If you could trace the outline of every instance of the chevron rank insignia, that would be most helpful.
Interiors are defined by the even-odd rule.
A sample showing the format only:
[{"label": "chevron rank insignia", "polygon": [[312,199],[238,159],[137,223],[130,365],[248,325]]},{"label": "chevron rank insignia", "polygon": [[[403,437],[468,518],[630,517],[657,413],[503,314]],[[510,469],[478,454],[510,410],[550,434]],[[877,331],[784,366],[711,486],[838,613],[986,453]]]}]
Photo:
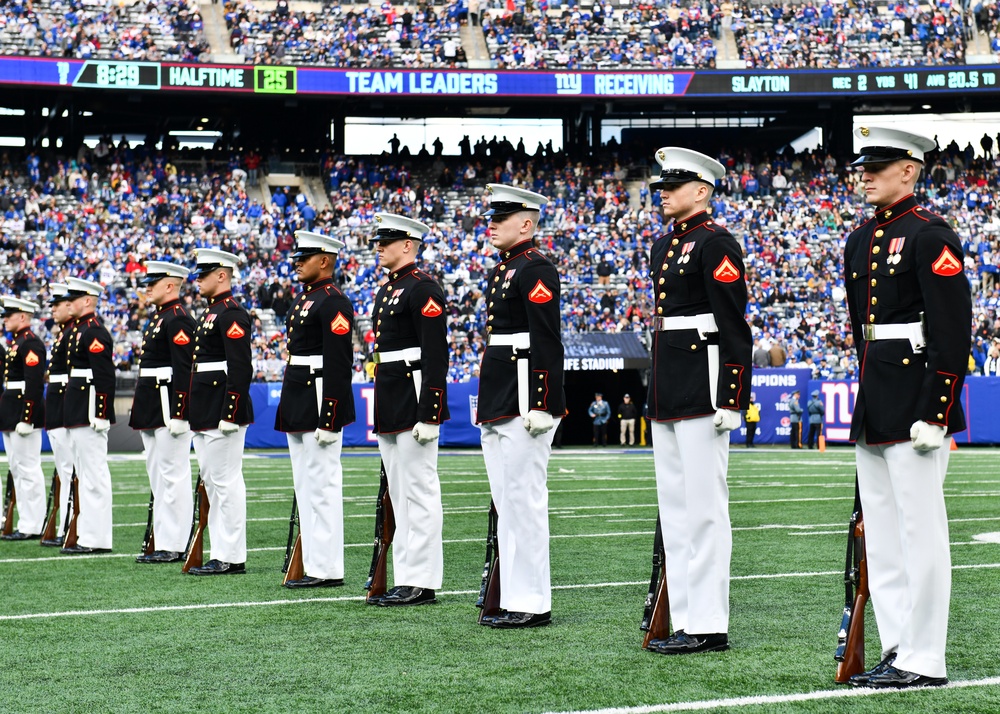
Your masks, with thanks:
[{"label": "chevron rank insignia", "polygon": [[40,360],[39,356],[33,351],[29,350],[29,351],[25,357],[24,362],[25,365],[31,367],[39,365]]},{"label": "chevron rank insignia", "polygon": [[735,281],[740,278],[741,273],[731,261],[728,256],[725,256],[718,266],[713,272],[713,276],[717,281],[725,283],[730,283]]},{"label": "chevron rank insignia", "polygon": [[330,326],[331,332],[338,335],[342,335],[347,334],[350,330],[350,321],[340,312],[338,312],[335,318],[331,321]]},{"label": "chevron rank insignia", "polygon": [[531,290],[528,294],[528,299],[534,303],[543,304],[549,302],[553,297],[553,292],[545,286],[543,282],[539,279],[535,286]]},{"label": "chevron rank insignia", "polygon": [[233,323],[226,332],[226,336],[232,339],[238,339],[244,337],[246,333],[245,330],[235,323]]},{"label": "chevron rank insignia", "polygon": [[946,245],[937,259],[932,264],[932,272],[938,275],[948,277],[956,275],[962,271],[962,263],[950,250]]},{"label": "chevron rank insignia", "polygon": [[421,314],[427,317],[435,317],[441,315],[443,311],[441,306],[432,298],[428,298],[428,300],[421,310]]},{"label": "chevron rank insignia", "polygon": [[184,330],[180,330],[173,338],[173,342],[178,345],[186,345],[190,343],[190,338]]},{"label": "chevron rank insignia", "polygon": [[95,338],[90,345],[88,349],[90,353],[100,353],[104,350],[104,346],[99,340]]}]

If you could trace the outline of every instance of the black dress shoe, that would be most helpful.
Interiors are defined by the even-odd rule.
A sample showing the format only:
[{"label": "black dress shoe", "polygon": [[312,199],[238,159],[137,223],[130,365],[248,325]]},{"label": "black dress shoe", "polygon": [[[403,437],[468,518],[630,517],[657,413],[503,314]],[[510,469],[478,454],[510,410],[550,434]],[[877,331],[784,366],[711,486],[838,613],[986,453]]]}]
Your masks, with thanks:
[{"label": "black dress shoe", "polygon": [[11,541],[19,541],[39,539],[41,534],[26,534],[16,530],[9,534],[0,535],[0,540]]},{"label": "black dress shoe", "polygon": [[377,604],[382,607],[403,606],[409,606],[436,603],[435,591],[431,589],[408,586],[397,586],[388,592],[379,600]]},{"label": "black dress shoe", "polygon": [[201,576],[235,574],[245,574],[245,563],[228,563],[215,559],[211,559],[203,566],[190,568],[187,574]]},{"label": "black dress shoe", "polygon": [[892,666],[887,666],[884,671],[869,678],[867,684],[859,685],[874,688],[899,689],[907,688],[930,687],[945,686],[949,680],[945,677],[932,677],[897,669]]},{"label": "black dress shoe", "polygon": [[291,588],[337,587],[343,586],[345,581],[341,578],[335,579],[329,579],[317,578],[307,575],[302,578],[297,580],[291,580],[283,584],[285,588]]},{"label": "black dress shoe", "polygon": [[727,633],[701,634],[689,634],[683,631],[677,631],[665,641],[656,647],[655,651],[661,654],[672,655],[719,651],[723,651],[729,648]]},{"label": "black dress shoe", "polygon": [[53,539],[45,539],[41,540],[40,545],[47,547],[62,547],[63,543],[63,537],[58,537]]},{"label": "black dress shoe", "polygon": [[892,652],[870,670],[854,675],[848,679],[848,683],[854,686],[867,686],[870,679],[873,676],[881,674],[896,660],[897,652]]},{"label": "black dress shoe", "polygon": [[93,548],[78,545],[70,547],[63,547],[60,551],[61,554],[99,554],[112,552],[110,548]]},{"label": "black dress shoe", "polygon": [[491,619],[489,626],[498,629],[511,629],[535,627],[548,625],[551,621],[551,611],[539,614],[511,611],[505,611]]},{"label": "black dress shoe", "polygon": [[170,551],[154,551],[153,553],[141,555],[135,558],[137,563],[167,563],[182,562],[184,559],[184,554],[180,552]]}]

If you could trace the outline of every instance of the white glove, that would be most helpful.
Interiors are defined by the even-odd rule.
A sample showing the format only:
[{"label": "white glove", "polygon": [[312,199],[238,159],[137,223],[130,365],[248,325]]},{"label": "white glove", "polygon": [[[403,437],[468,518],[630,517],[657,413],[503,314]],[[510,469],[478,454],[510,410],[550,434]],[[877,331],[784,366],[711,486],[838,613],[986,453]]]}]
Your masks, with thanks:
[{"label": "white glove", "polygon": [[25,422],[18,422],[15,428],[16,433],[21,436],[29,436],[36,430],[32,424]]},{"label": "white glove", "polygon": [[550,412],[531,410],[523,420],[524,427],[532,437],[537,437],[546,433],[552,429],[554,425],[554,420]]},{"label": "white glove", "polygon": [[190,424],[187,420],[173,419],[168,420],[167,428],[172,437],[179,437],[189,432],[190,432]]},{"label": "white glove", "polygon": [[316,429],[315,436],[317,444],[321,447],[325,447],[337,443],[342,437],[342,433],[320,429]]},{"label": "white glove", "polygon": [[238,424],[223,420],[219,422],[218,430],[225,436],[229,436],[238,432],[240,428]]},{"label": "white glove", "polygon": [[419,422],[412,428],[412,434],[415,440],[421,445],[425,445],[439,438],[440,425]]},{"label": "white glove", "polygon": [[91,423],[92,428],[99,434],[101,434],[109,431],[111,427],[110,421],[106,419],[95,418]]},{"label": "white glove", "polygon": [[741,422],[741,417],[740,412],[733,410],[721,409],[717,409],[713,418],[713,422],[717,431],[721,433],[732,431],[740,426]]},{"label": "white glove", "polygon": [[923,453],[939,449],[942,445],[947,431],[946,427],[927,423],[924,421],[917,421],[911,426],[910,433],[913,448],[917,451]]}]

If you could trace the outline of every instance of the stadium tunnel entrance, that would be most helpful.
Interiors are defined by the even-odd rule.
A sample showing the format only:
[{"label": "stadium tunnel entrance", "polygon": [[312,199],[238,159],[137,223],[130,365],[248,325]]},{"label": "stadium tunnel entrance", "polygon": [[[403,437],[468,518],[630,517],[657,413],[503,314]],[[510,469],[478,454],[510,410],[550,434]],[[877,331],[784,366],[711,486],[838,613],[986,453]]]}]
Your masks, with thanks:
[{"label": "stadium tunnel entrance", "polygon": [[[611,418],[608,424],[608,446],[619,446],[620,422],[616,415],[624,394],[628,393],[641,414],[646,400],[646,388],[643,377],[644,370],[627,369],[621,370],[565,371],[564,383],[568,413],[562,428],[562,445],[567,446],[591,445],[593,440],[592,421],[588,415],[588,408],[594,400],[595,392],[600,391],[611,407]],[[636,446],[640,441],[640,420],[636,420]],[[647,434],[646,443],[650,443]]]}]

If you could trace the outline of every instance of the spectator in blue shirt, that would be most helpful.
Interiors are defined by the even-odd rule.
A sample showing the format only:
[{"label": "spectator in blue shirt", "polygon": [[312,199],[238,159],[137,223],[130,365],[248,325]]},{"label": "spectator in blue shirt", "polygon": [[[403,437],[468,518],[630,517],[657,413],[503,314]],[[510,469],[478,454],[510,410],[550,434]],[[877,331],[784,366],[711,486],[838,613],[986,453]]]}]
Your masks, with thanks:
[{"label": "spectator in blue shirt", "polygon": [[592,402],[588,410],[588,414],[593,421],[593,442],[595,446],[607,446],[607,424],[611,415],[611,410],[609,404],[603,400],[603,394],[599,392],[595,394],[595,401]]}]

